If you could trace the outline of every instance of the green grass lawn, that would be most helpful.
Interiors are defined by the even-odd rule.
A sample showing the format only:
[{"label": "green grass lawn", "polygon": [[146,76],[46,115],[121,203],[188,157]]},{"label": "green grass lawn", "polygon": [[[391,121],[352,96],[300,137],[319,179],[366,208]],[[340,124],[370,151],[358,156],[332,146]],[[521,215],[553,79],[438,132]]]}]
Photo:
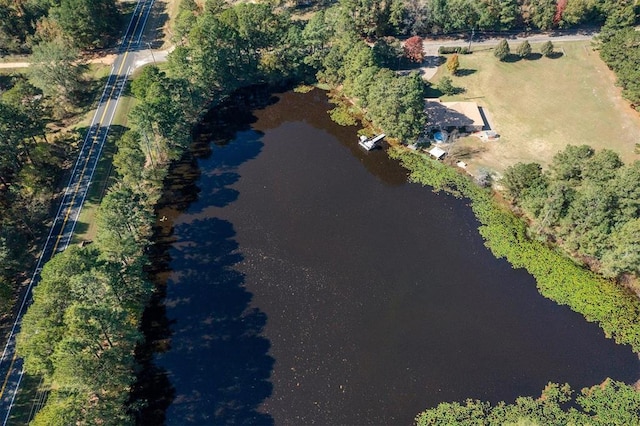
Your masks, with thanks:
[{"label": "green grass lawn", "polygon": [[[640,142],[640,114],[632,109],[620,95],[620,90],[615,85],[615,77],[592,49],[589,41],[557,44],[555,50],[563,54],[555,59],[541,57],[536,59],[502,63],[494,57],[492,49],[475,52],[470,55],[460,55],[460,76],[453,77],[454,86],[466,88],[465,93],[440,99],[445,100],[474,100],[487,111],[491,125],[501,136],[500,141],[484,143],[474,137],[462,139],[457,148],[467,147],[476,152],[466,159],[473,171],[483,167],[499,173],[514,163],[536,161],[546,166],[554,155],[568,144],[587,144],[597,149],[609,148],[617,152],[626,163],[640,159],[640,155],[634,152],[635,144]],[[449,73],[443,65],[433,80],[438,80]],[[538,52],[540,45],[533,44],[533,53]]]}]

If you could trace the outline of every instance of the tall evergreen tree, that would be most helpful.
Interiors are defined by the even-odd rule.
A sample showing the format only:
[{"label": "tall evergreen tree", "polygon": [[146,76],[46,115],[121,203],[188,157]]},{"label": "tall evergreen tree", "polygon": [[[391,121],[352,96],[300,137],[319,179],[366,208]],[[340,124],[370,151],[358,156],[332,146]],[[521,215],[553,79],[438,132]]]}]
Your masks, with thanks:
[{"label": "tall evergreen tree", "polygon": [[61,0],[59,6],[51,10],[50,14],[60,25],[66,34],[78,48],[102,48],[107,46],[120,31],[120,17],[115,0]]}]

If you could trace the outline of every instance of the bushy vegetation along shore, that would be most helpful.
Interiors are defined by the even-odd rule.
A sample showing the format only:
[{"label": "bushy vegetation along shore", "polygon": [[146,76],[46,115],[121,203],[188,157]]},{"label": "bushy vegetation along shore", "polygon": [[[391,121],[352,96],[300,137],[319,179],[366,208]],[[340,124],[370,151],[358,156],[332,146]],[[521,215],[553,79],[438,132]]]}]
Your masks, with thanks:
[{"label": "bushy vegetation along shore", "polygon": [[406,168],[411,171],[410,177],[413,181],[433,187],[437,191],[441,190],[471,199],[471,207],[481,224],[479,230],[487,245],[496,257],[505,258],[516,268],[524,268],[535,277],[540,293],[560,304],[567,305],[573,310],[582,314],[588,321],[597,322],[609,337],[613,337],[618,343],[631,345],[635,352],[640,352],[640,300],[634,295],[612,281],[587,270],[553,247],[528,237],[525,223],[512,212],[496,202],[489,191],[478,186],[467,176],[450,167],[419,154],[400,149],[389,151],[393,157],[399,159]]}]

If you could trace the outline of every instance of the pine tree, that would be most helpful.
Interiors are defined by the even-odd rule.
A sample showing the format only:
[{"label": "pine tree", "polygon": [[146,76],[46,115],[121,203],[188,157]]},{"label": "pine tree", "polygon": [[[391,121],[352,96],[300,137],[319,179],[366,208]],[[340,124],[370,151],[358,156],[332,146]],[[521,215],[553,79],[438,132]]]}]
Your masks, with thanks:
[{"label": "pine tree", "polygon": [[507,58],[510,53],[510,48],[507,40],[503,38],[496,47],[494,51],[494,55],[500,60],[503,61]]},{"label": "pine tree", "polygon": [[523,42],[517,47],[516,52],[520,58],[527,58],[531,53],[531,47],[528,41],[526,40]]},{"label": "pine tree", "polygon": [[554,47],[551,41],[546,41],[541,47],[541,52],[545,57],[549,57],[553,54],[554,50]]}]

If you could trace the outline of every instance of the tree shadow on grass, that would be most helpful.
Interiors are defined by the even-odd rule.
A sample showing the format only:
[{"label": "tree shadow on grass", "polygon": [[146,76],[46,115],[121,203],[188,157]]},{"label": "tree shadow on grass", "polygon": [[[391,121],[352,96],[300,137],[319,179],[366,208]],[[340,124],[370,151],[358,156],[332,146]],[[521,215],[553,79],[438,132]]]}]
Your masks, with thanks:
[{"label": "tree shadow on grass", "polygon": [[523,59],[519,55],[511,53],[509,53],[503,60],[502,58],[502,62],[509,63],[514,63],[518,62]]},{"label": "tree shadow on grass", "polygon": [[430,87],[427,87],[424,93],[424,97],[427,98],[440,98],[438,97],[444,96],[444,93],[437,88],[433,86],[428,86]]},{"label": "tree shadow on grass", "polygon": [[476,73],[478,71],[474,69],[458,69],[458,70],[455,75],[461,77],[468,76]]},{"label": "tree shadow on grass", "polygon": [[555,51],[546,56],[551,59],[557,59],[562,57],[563,55],[564,57],[564,53],[560,51]]}]

